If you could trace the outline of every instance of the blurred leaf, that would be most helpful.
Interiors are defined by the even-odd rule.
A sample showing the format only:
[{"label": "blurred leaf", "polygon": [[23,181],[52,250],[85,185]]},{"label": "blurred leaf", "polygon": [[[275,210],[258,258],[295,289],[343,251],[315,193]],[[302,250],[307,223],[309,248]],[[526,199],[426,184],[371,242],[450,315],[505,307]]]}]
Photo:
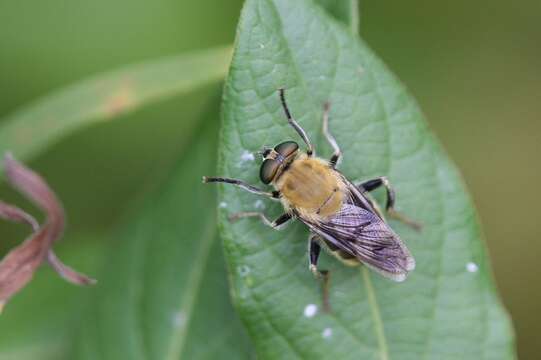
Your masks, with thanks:
[{"label": "blurred leaf", "polygon": [[249,342],[230,303],[224,262],[216,232],[215,212],[213,207],[215,196],[211,188],[201,185],[201,175],[210,172],[215,166],[215,160],[218,110],[217,101],[202,122],[205,127],[183,154],[169,179],[145,203],[141,212],[132,215],[119,233],[120,241],[118,247],[111,249],[108,266],[101,276],[96,305],[89,313],[77,342],[76,359],[206,359],[224,358],[239,359],[248,358],[251,352]]},{"label": "blurred leaf", "polygon": [[315,2],[321,6],[330,14],[338,20],[349,26],[352,32],[356,34],[359,28],[359,9],[358,0],[316,0]]},{"label": "blurred leaf", "polygon": [[[9,305],[0,317],[0,360],[8,360],[57,359],[62,358],[67,349],[67,341],[74,323],[78,319],[82,301],[91,293],[92,289],[76,287],[59,279],[57,274],[47,267],[43,267],[36,275],[30,286],[24,289]],[[63,246],[59,247],[59,254],[68,264],[75,264],[83,270],[91,274],[95,274],[100,265],[100,261],[104,252],[104,243],[102,234],[88,234],[70,235],[68,230],[67,238],[63,242],[67,247]],[[69,245],[74,243],[78,246]]]},{"label": "blurred leaf", "polygon": [[[261,358],[400,359],[443,359],[472,358],[509,359],[514,357],[512,328],[497,298],[475,211],[458,172],[428,128],[416,103],[403,86],[362,41],[308,0],[248,0],[241,15],[235,51],[225,89],[220,151],[219,174],[244,179],[253,184],[258,183],[258,164],[245,155],[288,139],[301,140],[288,125],[279,102],[277,89],[285,86],[287,99],[293,114],[308,133],[324,158],[332,153],[321,135],[322,103],[331,102],[330,126],[344,152],[341,169],[352,181],[386,175],[397,188],[398,209],[425,224],[421,235],[394,220],[390,223],[405,241],[417,260],[417,268],[404,283],[395,283],[363,268],[349,268],[324,255],[322,267],[331,270],[331,315],[318,311],[314,317],[303,316],[307,304],[321,304],[319,285],[308,270],[307,229],[297,222],[281,232],[273,231],[255,219],[245,219],[232,224],[225,218],[230,213],[261,208],[261,199],[233,187],[222,186],[219,200],[228,206],[219,215],[228,266],[232,275],[234,301]],[[281,212],[281,206],[264,200],[267,215],[275,216]]]},{"label": "blurred leaf", "polygon": [[153,102],[187,92],[203,85],[218,81],[225,76],[230,57],[230,47],[221,47],[184,54],[155,61],[130,66],[113,72],[100,75],[96,77],[68,87],[48,96],[2,120],[0,124],[0,155],[10,149],[20,159],[25,160],[39,152],[52,143],[76,130],[95,122],[109,120]]}]

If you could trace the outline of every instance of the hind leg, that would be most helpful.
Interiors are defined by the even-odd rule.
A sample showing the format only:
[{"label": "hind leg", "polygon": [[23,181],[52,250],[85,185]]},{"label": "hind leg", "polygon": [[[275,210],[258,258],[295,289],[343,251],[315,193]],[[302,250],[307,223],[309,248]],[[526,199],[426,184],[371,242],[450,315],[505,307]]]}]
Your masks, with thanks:
[{"label": "hind leg", "polygon": [[419,231],[421,230],[422,226],[421,224],[408,218],[408,217],[399,212],[394,209],[395,199],[395,192],[393,188],[386,177],[377,177],[379,178],[372,179],[356,185],[361,192],[369,192],[374,190],[382,186],[384,186],[386,190],[387,196],[386,211],[389,217],[393,218],[402,222],[416,230]]},{"label": "hind leg", "polygon": [[323,308],[325,312],[330,312],[329,294],[329,290],[330,272],[327,270],[318,270],[317,265],[318,261],[321,250],[321,246],[319,244],[317,240],[317,235],[311,233],[309,237],[309,251],[310,263],[309,268],[316,278],[321,280],[322,284]]}]

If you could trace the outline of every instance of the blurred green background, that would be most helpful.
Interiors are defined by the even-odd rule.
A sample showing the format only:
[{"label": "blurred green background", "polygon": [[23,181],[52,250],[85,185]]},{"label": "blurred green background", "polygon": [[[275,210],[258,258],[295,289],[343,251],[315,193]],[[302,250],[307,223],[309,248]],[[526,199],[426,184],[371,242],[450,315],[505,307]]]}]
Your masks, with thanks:
[{"label": "blurred green background", "polygon": [[[361,2],[361,34],[415,95],[434,130],[462,171],[479,210],[501,295],[514,320],[520,358],[535,358],[537,354],[537,336],[541,331],[541,316],[538,310],[541,293],[535,257],[541,250],[538,204],[541,192],[536,186],[541,180],[541,168],[537,157],[541,143],[540,73],[541,57],[541,2],[529,0],[514,5],[500,0],[474,2],[378,1]],[[242,1],[183,1],[161,0],[79,1],[50,0],[46,2],[32,1],[0,1],[0,119],[41,96],[91,75],[132,63],[233,42]],[[170,154],[190,133],[184,124],[203,110],[219,90],[218,86],[209,86],[192,94],[159,103],[114,121],[95,125],[60,142],[31,163],[51,183],[65,203],[70,225],[66,238],[57,248],[66,261],[92,274],[96,272],[107,248],[103,244],[116,241],[108,235],[110,230],[141,195]],[[38,295],[46,312],[32,314],[61,325],[69,307],[78,306],[85,292],[63,283],[50,271],[44,269],[30,288],[23,291],[0,319],[0,359],[17,358],[22,351],[31,356],[34,343],[41,341],[44,328],[23,326],[26,304],[36,304],[34,297]],[[0,248],[3,253],[25,235],[25,229],[0,222]],[[21,203],[21,199],[3,183],[0,187],[0,198]],[[66,302],[59,303],[49,296],[51,290],[65,294]],[[47,294],[38,291],[44,287],[50,290]],[[61,341],[49,346],[62,346]]]}]

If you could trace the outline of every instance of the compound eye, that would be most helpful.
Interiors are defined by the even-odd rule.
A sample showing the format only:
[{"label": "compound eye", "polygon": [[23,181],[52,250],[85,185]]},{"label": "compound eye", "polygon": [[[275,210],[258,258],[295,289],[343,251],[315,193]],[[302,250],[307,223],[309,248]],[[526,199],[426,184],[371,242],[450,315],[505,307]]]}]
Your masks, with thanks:
[{"label": "compound eye", "polygon": [[274,148],[275,151],[285,157],[289,156],[298,150],[299,147],[297,143],[293,141],[288,141],[281,143]]},{"label": "compound eye", "polygon": [[271,159],[267,159],[263,161],[263,162],[260,169],[260,177],[261,181],[265,184],[269,184],[274,178],[276,174],[280,164],[277,160]]}]

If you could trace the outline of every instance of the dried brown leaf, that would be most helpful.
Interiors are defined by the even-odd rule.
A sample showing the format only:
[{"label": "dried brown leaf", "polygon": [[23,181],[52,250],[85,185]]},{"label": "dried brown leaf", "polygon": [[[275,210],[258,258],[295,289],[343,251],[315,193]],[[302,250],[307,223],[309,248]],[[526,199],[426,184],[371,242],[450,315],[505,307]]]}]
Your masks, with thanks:
[{"label": "dried brown leaf", "polygon": [[65,214],[61,204],[54,193],[43,179],[33,171],[15,160],[11,154],[5,154],[5,169],[7,178],[10,184],[24,195],[47,215],[45,222],[40,227],[34,218],[23,210],[17,207],[0,201],[0,218],[14,222],[25,223],[31,226],[34,233],[20,245],[11,250],[0,262],[0,312],[7,301],[25,286],[32,278],[36,270],[44,261],[48,261],[58,274],[71,283],[82,285],[92,284],[96,281],[77,272],[65,265],[57,258],[52,249],[53,243],[61,237],[65,224]]}]

